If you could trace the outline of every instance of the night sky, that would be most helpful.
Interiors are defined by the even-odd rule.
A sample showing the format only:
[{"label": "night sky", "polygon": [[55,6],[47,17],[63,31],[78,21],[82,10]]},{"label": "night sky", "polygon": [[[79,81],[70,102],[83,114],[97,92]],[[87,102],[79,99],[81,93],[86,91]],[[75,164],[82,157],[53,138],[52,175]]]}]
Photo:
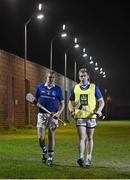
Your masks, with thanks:
[{"label": "night sky", "polygon": [[[51,40],[61,28],[62,24],[66,24],[69,37],[67,40],[61,40],[58,36],[53,42],[53,69],[62,74],[64,74],[64,54],[67,48],[70,47],[72,40],[76,35],[82,48],[86,48],[86,52],[93,57],[96,63],[96,60],[106,73],[107,77],[106,79],[100,79],[99,86],[103,86],[107,88],[110,96],[111,96],[114,103],[122,104],[129,104],[130,100],[130,89],[129,85],[130,81],[129,69],[130,53],[130,19],[129,21],[130,13],[130,5],[127,3],[113,3],[88,1],[86,0],[77,1],[71,0],[47,0],[43,1],[29,0],[0,0],[0,49],[4,50],[24,58],[24,26],[27,21],[34,13],[39,2],[43,3],[44,7],[43,11],[45,18],[43,21],[39,22],[33,17],[28,26],[28,59],[38,63],[49,68],[50,46]],[[74,60],[79,56],[80,50],[75,52],[71,49],[68,54],[67,75],[69,78],[73,78],[73,70]],[[77,63],[78,68],[87,64],[87,60],[79,59]]]}]

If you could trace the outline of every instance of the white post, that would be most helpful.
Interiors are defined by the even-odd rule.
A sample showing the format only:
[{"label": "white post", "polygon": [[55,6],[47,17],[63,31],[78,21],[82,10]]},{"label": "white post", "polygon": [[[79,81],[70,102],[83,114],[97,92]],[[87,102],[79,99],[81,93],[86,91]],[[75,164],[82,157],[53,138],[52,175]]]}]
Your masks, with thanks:
[{"label": "white post", "polygon": [[64,76],[64,90],[66,90],[66,83],[67,71],[67,53],[65,51],[65,63]]},{"label": "white post", "polygon": [[52,48],[53,40],[51,40],[50,51],[50,68],[52,71]]}]

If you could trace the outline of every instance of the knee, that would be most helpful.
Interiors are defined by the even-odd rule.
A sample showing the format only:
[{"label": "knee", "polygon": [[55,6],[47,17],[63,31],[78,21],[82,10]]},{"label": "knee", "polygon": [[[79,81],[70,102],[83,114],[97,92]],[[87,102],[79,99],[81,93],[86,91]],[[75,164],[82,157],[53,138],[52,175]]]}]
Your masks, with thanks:
[{"label": "knee", "polygon": [[81,141],[85,141],[86,139],[86,137],[84,136],[80,136],[79,139]]},{"label": "knee", "polygon": [[88,141],[93,141],[93,136],[88,136]]},{"label": "knee", "polygon": [[42,145],[45,144],[45,140],[41,138],[38,138],[39,143],[40,147],[44,146]]},{"label": "knee", "polygon": [[44,141],[45,141],[43,136],[38,136],[38,140],[40,145],[44,143]]},{"label": "knee", "polygon": [[39,143],[41,140],[41,136],[38,136]]}]

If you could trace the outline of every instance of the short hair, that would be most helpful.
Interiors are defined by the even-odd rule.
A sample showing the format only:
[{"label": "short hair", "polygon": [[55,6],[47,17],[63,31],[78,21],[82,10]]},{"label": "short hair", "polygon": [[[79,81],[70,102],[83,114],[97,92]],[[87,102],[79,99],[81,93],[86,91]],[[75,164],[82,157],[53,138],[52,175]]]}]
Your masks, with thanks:
[{"label": "short hair", "polygon": [[48,74],[53,75],[55,76],[55,71],[51,70],[47,72],[46,73],[46,77],[45,75],[46,78],[50,75]]},{"label": "short hair", "polygon": [[82,73],[87,73],[88,75],[88,71],[87,68],[82,68],[79,70],[79,74]]},{"label": "short hair", "polygon": [[55,76],[55,71],[52,70],[47,73],[49,74],[54,74]]}]

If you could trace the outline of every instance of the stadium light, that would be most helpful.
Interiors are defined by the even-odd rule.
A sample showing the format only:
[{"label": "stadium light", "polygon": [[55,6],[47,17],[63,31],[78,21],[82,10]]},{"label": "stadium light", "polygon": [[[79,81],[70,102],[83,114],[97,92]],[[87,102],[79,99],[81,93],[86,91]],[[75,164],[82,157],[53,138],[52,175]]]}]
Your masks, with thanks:
[{"label": "stadium light", "polygon": [[42,5],[43,4],[39,3],[38,8],[39,11],[43,10],[42,9]]},{"label": "stadium light", "polygon": [[92,59],[92,56],[90,56],[90,62],[88,63],[93,64],[94,63]]},{"label": "stadium light", "polygon": [[[70,49],[75,48],[75,49],[79,48],[79,44],[77,42],[77,38],[74,38],[74,44],[69,47],[65,52],[65,64],[64,62],[65,66],[64,72],[65,80],[67,76],[67,54]],[[65,84],[65,90],[66,88],[66,82]]]},{"label": "stadium light", "polygon": [[44,18],[44,15],[42,14],[38,14],[37,16],[37,20],[38,18],[39,20]]},{"label": "stadium light", "polygon": [[[26,61],[27,57],[27,27],[28,25],[31,21],[34,16],[33,14],[27,21],[25,24],[25,41],[24,54],[24,58]],[[39,4],[38,7],[38,15],[35,17],[40,20],[44,18],[43,12],[42,14],[41,12],[42,8],[42,4]]]},{"label": "stadium light", "polygon": [[94,68],[96,72],[98,69],[99,69],[98,64],[99,63],[95,62],[95,68]]},{"label": "stadium light", "polygon": [[86,50],[87,49],[83,48],[82,55],[79,55],[76,59],[74,63],[74,80],[76,83],[77,70],[77,62],[78,58],[83,57],[84,58],[88,56],[86,52]]},{"label": "stadium light", "polygon": [[[50,68],[52,71],[53,61],[53,42],[59,34],[59,32],[51,39],[50,48]],[[61,39],[62,38],[66,38],[67,36],[66,30],[66,26],[64,23],[62,26],[62,32],[60,32]]]},{"label": "stadium light", "polygon": [[99,74],[103,74],[103,69],[101,67],[100,70]]},{"label": "stadium light", "polygon": [[106,74],[107,73],[103,72],[103,78],[106,78]]}]

